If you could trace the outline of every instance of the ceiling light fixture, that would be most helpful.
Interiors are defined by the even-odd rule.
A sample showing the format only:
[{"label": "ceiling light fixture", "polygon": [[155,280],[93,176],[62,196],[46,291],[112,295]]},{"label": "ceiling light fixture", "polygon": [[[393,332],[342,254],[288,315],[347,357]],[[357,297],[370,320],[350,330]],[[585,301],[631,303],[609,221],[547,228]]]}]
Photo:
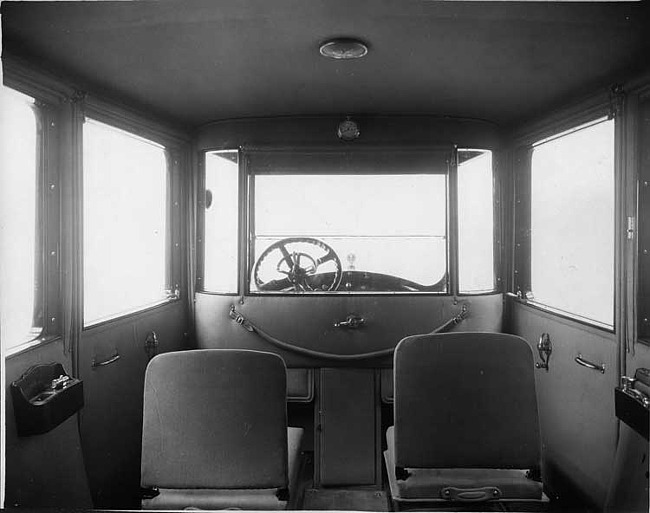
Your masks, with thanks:
[{"label": "ceiling light fixture", "polygon": [[356,39],[346,38],[340,38],[327,41],[320,46],[320,54],[325,57],[338,60],[347,59],[355,59],[363,57],[368,53],[368,46],[364,43]]}]

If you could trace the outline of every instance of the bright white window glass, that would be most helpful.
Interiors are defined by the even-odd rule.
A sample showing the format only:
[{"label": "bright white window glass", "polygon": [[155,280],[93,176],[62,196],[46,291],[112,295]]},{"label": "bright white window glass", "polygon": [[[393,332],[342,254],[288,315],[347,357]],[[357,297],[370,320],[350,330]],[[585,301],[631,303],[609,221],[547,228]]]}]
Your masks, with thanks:
[{"label": "bright white window glass", "polygon": [[206,152],[205,159],[205,186],[206,194],[204,250],[204,282],[203,287],[205,291],[224,293],[236,293],[238,289],[238,242],[239,178],[238,151]]},{"label": "bright white window glass", "polygon": [[494,291],[494,224],[492,152],[482,150],[468,150],[460,149],[458,153],[458,213],[459,235],[459,292],[464,293],[475,293]]},{"label": "bright white window glass", "polygon": [[41,328],[35,325],[35,273],[37,242],[36,214],[38,168],[37,163],[37,120],[33,108],[34,100],[0,85],[0,268],[1,286],[0,290],[1,336],[4,349],[15,347],[39,335]]},{"label": "bright white window glass", "polygon": [[306,237],[315,238],[327,244],[337,253],[345,271],[378,273],[404,279],[426,286],[432,285],[444,278],[447,270],[446,249],[446,175],[439,174],[371,175],[294,175],[256,175],[254,184],[255,196],[255,262],[271,244],[288,237]]},{"label": "bright white window glass", "polygon": [[84,125],[84,199],[84,321],[85,325],[143,308],[166,298],[166,256],[167,166],[165,150],[159,145],[93,120],[88,120]]},{"label": "bright white window glass", "polygon": [[532,157],[531,238],[531,288],[534,301],[571,314],[609,326],[613,326],[614,296],[614,120],[602,120],[596,123],[534,145]]}]

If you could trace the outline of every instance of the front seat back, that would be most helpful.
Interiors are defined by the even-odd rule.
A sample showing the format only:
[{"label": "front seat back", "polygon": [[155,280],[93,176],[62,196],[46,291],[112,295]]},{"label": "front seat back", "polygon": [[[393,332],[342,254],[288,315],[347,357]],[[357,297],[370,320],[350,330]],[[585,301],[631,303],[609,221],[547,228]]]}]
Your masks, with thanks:
[{"label": "front seat back", "polygon": [[163,354],[154,358],[148,366],[145,379],[141,477],[141,485],[145,488],[180,490],[196,490],[288,489],[288,445],[286,399],[286,370],[283,360],[275,354],[254,351],[218,350],[196,350]]},{"label": "front seat back", "polygon": [[450,333],[409,336],[400,342],[395,351],[395,421],[394,434],[395,466],[403,468],[455,468],[528,469],[539,470],[541,449],[532,351],[527,343],[518,336],[496,333]]}]

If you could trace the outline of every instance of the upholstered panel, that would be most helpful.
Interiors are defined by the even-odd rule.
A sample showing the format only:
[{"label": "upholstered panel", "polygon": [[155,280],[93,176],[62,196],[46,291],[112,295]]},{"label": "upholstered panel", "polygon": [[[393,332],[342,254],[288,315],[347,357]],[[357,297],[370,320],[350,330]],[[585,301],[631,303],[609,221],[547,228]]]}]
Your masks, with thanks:
[{"label": "upholstered panel", "polygon": [[494,333],[450,333],[437,335],[419,335],[406,338],[399,343],[395,353],[395,464],[401,467],[430,468],[482,468],[522,469],[539,467],[540,455],[539,432],[532,351],[524,340],[516,336]]},{"label": "upholstered panel", "polygon": [[287,486],[286,370],[282,359],[277,355],[253,351],[229,350],[197,350],[159,355],[147,367],[145,385],[142,460],[142,485],[163,488],[274,488]]},{"label": "upholstered panel", "polygon": [[444,468],[418,469],[409,469],[409,477],[405,480],[399,480],[395,478],[394,451],[394,430],[392,426],[386,433],[387,443],[387,449],[384,453],[392,496],[394,500],[445,500],[444,490],[449,487],[464,489],[496,488],[499,492],[498,498],[505,500],[511,499],[524,500],[541,500],[543,486],[541,482],[528,478],[526,469]]},{"label": "upholstered panel", "polygon": [[391,404],[394,402],[394,378],[393,369],[392,368],[388,369],[381,369],[380,374],[380,378],[381,398],[384,403]]}]

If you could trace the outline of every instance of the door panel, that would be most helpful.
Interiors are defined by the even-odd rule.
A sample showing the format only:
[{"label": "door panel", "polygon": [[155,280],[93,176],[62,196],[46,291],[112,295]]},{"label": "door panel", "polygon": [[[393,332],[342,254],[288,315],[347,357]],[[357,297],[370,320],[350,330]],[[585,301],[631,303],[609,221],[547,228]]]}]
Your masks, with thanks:
[{"label": "door panel", "polygon": [[13,407],[9,385],[33,365],[55,362],[61,363],[68,374],[72,374],[72,366],[69,352],[65,354],[62,341],[55,341],[34,348],[6,359],[6,437],[5,441],[6,461],[6,486],[5,507],[47,508],[74,507],[85,509],[92,506],[85,470],[76,415],[72,416],[48,433],[19,438],[16,431]]},{"label": "door panel", "polygon": [[[82,440],[89,480],[95,507],[116,508],[139,508],[139,488],[144,374],[148,360],[144,344],[148,333],[154,329],[159,339],[158,353],[184,349],[186,341],[187,319],[185,304],[180,301],[137,315],[86,330],[82,334],[80,345],[80,374],[85,386],[86,405],[82,417]],[[120,355],[120,359],[109,365],[92,369],[93,360],[106,361],[116,354]]]},{"label": "door panel", "polygon": [[319,436],[318,466],[317,481],[324,486],[375,485],[377,480],[377,457],[379,450],[377,443],[375,376],[375,371],[371,369],[338,369],[326,368],[320,370],[320,380],[317,417]]},{"label": "door panel", "polygon": [[[513,301],[511,305],[511,321],[509,331],[526,339],[537,356],[536,344],[542,333],[549,333],[553,350],[549,364],[549,370],[540,369],[536,370],[536,381],[543,447],[543,469],[545,482],[555,494],[568,501],[576,499],[601,507],[604,503],[609,485],[616,447],[617,425],[614,408],[614,389],[617,383],[617,348],[614,334],[575,323]],[[606,365],[605,374],[579,365],[574,361],[578,353],[591,362]]]}]

